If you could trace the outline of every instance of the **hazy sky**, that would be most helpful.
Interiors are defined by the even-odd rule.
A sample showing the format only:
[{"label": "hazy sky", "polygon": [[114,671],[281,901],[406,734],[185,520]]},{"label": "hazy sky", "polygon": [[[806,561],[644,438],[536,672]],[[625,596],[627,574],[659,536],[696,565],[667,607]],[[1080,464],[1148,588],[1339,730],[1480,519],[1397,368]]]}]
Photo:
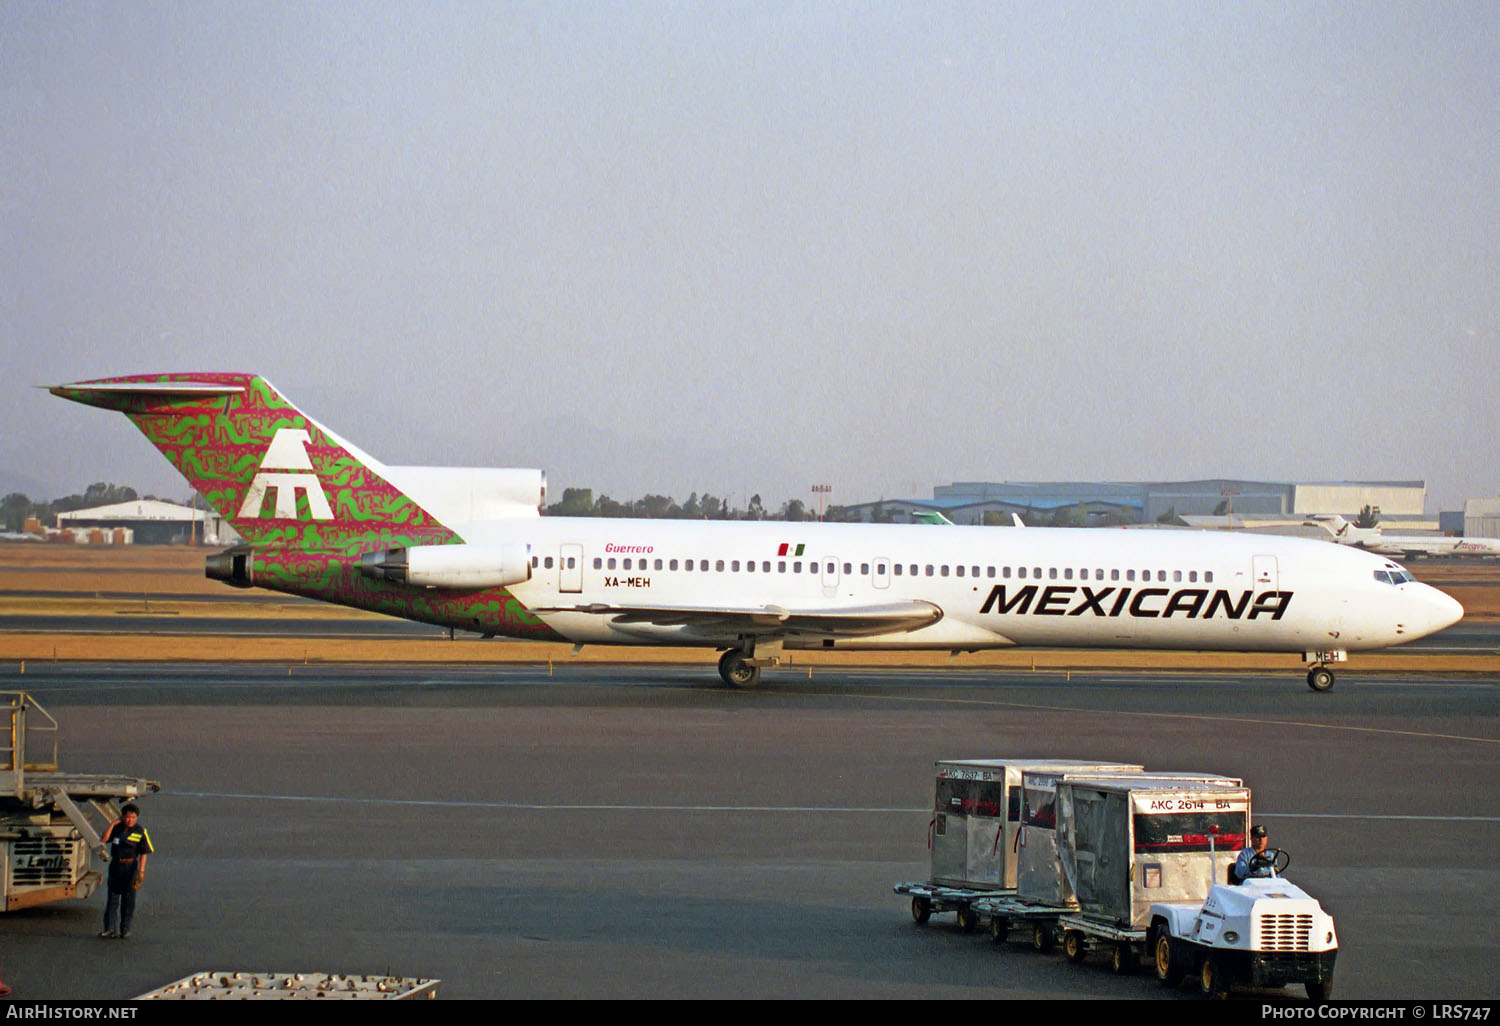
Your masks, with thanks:
[{"label": "hazy sky", "polygon": [[386,462],[545,467],[555,498],[570,484],[625,497],[706,491],[776,505],[826,480],[837,503],[916,494],[953,479],[1427,479],[1431,509],[1500,490],[1500,4],[1476,3],[727,3],[331,3],[0,0],[1,485],[49,498],[103,479],[179,497],[187,488],[123,417],[69,405],[29,386],[151,370],[259,371],[308,412]]}]

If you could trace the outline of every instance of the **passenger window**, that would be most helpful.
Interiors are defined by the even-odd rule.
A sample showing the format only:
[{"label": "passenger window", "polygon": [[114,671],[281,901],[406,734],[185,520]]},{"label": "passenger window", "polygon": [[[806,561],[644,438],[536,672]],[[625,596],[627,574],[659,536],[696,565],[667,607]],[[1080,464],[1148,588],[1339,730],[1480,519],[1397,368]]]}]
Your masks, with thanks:
[{"label": "passenger window", "polygon": [[1182,580],[1182,573],[1179,569],[1179,571],[1173,571],[1173,579],[1174,583],[1180,583]]},{"label": "passenger window", "polygon": [[956,568],[956,576],[961,577],[965,577],[965,567],[962,565],[958,565]]},{"label": "passenger window", "polygon": [[731,568],[732,572],[739,572],[740,568],[740,560],[733,560],[731,564]]},{"label": "passenger window", "polygon": [[538,568],[539,564],[539,557],[533,555],[532,559],[532,563],[533,569]]},{"label": "passenger window", "polygon": [[677,571],[679,566],[679,562],[676,558],[669,560],[669,569],[672,571]]},{"label": "passenger window", "polygon": [[1056,580],[1058,575],[1057,572],[1057,568],[1053,567],[1048,569],[1048,575],[1049,579]]},{"label": "passenger window", "polygon": [[860,568],[861,566],[860,572],[862,576],[868,576],[870,571],[869,563],[861,563]]},{"label": "passenger window", "polygon": [[1027,579],[1027,568],[1023,566],[1019,567],[1017,572],[1020,579]]},{"label": "passenger window", "polygon": [[787,566],[786,562],[784,561],[778,561],[778,568],[777,573],[785,573]]},{"label": "passenger window", "polygon": [[934,576],[935,570],[934,566],[930,564],[925,566],[925,576],[930,577]]},{"label": "passenger window", "polygon": [[1065,568],[1064,573],[1064,578],[1068,580],[1073,580],[1073,572],[1072,568]]},{"label": "passenger window", "polygon": [[1118,581],[1120,578],[1120,571],[1116,568],[1110,570],[1110,580],[1114,581]]},{"label": "passenger window", "polygon": [[802,572],[802,565],[801,561],[794,561],[792,565],[794,573],[798,573]]},{"label": "passenger window", "polygon": [[1011,576],[1011,567],[1007,565],[1001,568],[1001,577],[1008,580]]},{"label": "passenger window", "polygon": [[1166,571],[1162,570],[1157,572],[1157,580],[1164,583],[1167,580]]},{"label": "passenger window", "polygon": [[547,556],[544,560],[544,568],[549,569],[553,569],[553,557]]},{"label": "passenger window", "polygon": [[1136,572],[1134,569],[1126,570],[1126,580],[1130,582],[1134,582],[1136,577]]},{"label": "passenger window", "polygon": [[612,557],[607,560],[607,569],[614,570],[617,566],[617,562],[615,558]]},{"label": "passenger window", "polygon": [[1198,576],[1197,571],[1189,571],[1189,582],[1193,583],[1197,582],[1197,578]]},{"label": "passenger window", "polygon": [[943,564],[940,568],[940,574],[943,578],[949,576],[949,565]]},{"label": "passenger window", "polygon": [[1206,583],[1212,583],[1214,579],[1213,572],[1211,571],[1206,571],[1204,575],[1204,579]]},{"label": "passenger window", "polygon": [[632,562],[631,558],[623,558],[622,565],[622,569],[627,570],[632,569]]},{"label": "passenger window", "polygon": [[756,571],[756,562],[752,560],[750,561],[746,561],[746,572],[753,573]]},{"label": "passenger window", "polygon": [[895,576],[901,576],[903,569],[903,565],[899,564],[893,564],[893,572]]},{"label": "passenger window", "polygon": [[852,576],[852,564],[847,562],[843,564],[843,576]]},{"label": "passenger window", "polygon": [[663,560],[659,558],[654,561],[654,569],[658,571],[663,570]]},{"label": "passenger window", "polygon": [[[771,565],[769,560],[765,561],[762,561],[762,572],[769,573]],[[783,566],[784,569],[784,563]]]},{"label": "passenger window", "polygon": [[996,578],[996,568],[993,566],[987,566],[987,577],[992,578]]},{"label": "passenger window", "polygon": [[602,568],[602,561],[600,557],[595,557],[593,560],[593,569],[598,570]]}]

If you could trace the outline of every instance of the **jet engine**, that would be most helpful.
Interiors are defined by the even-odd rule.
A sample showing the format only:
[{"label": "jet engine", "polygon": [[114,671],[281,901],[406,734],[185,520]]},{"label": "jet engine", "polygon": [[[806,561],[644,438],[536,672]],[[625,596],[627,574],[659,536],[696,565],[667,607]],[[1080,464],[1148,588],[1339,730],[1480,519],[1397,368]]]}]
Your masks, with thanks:
[{"label": "jet engine", "polygon": [[427,587],[474,589],[508,586],[528,581],[531,576],[530,546],[522,542],[498,545],[476,545],[464,544],[412,546],[368,553],[360,557],[359,571],[368,576],[393,583]]}]

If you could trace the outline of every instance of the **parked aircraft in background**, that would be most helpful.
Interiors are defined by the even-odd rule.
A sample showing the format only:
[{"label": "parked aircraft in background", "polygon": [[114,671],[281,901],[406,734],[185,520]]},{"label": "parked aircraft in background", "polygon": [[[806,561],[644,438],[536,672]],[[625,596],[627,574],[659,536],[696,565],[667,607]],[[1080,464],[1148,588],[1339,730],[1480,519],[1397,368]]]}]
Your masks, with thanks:
[{"label": "parked aircraft in background", "polygon": [[933,649],[959,651],[1015,646],[1302,652],[1315,691],[1333,686],[1332,664],[1353,651],[1383,648],[1426,636],[1461,619],[1461,605],[1383,558],[1306,539],[1210,532],[1067,528],[1002,530],[980,527],[539,517],[546,477],[538,470],[383,465],[294,407],[261,376],[175,373],[111,378],[53,387],[59,397],[124,413],[247,542],[207,558],[206,574],[234,586],[267,588],[483,634],[588,644],[700,646],[721,650],[719,673],[730,686],[749,687],[789,649]]},{"label": "parked aircraft in background", "polygon": [[1313,515],[1307,520],[1329,531],[1340,544],[1358,547],[1377,554],[1408,559],[1424,556],[1500,556],[1500,539],[1480,538],[1464,538],[1435,535],[1405,535],[1389,534],[1378,528],[1359,528],[1339,515]]}]

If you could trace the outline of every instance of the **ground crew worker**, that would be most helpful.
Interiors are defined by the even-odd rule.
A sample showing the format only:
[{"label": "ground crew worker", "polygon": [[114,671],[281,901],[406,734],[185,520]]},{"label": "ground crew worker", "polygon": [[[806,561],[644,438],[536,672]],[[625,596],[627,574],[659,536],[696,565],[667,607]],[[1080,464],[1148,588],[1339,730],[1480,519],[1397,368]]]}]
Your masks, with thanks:
[{"label": "ground crew worker", "polygon": [[1237,884],[1250,877],[1269,877],[1271,873],[1271,861],[1264,856],[1268,841],[1268,829],[1263,825],[1254,825],[1250,832],[1250,846],[1242,849],[1232,869],[1233,882]]},{"label": "ground crew worker", "polygon": [[136,891],[143,885],[148,854],[154,850],[144,826],[139,822],[139,808],[131,802],[122,807],[121,818],[110,825],[101,840],[108,846],[109,866],[107,876],[108,893],[102,938],[124,938],[128,936],[133,917]]}]

